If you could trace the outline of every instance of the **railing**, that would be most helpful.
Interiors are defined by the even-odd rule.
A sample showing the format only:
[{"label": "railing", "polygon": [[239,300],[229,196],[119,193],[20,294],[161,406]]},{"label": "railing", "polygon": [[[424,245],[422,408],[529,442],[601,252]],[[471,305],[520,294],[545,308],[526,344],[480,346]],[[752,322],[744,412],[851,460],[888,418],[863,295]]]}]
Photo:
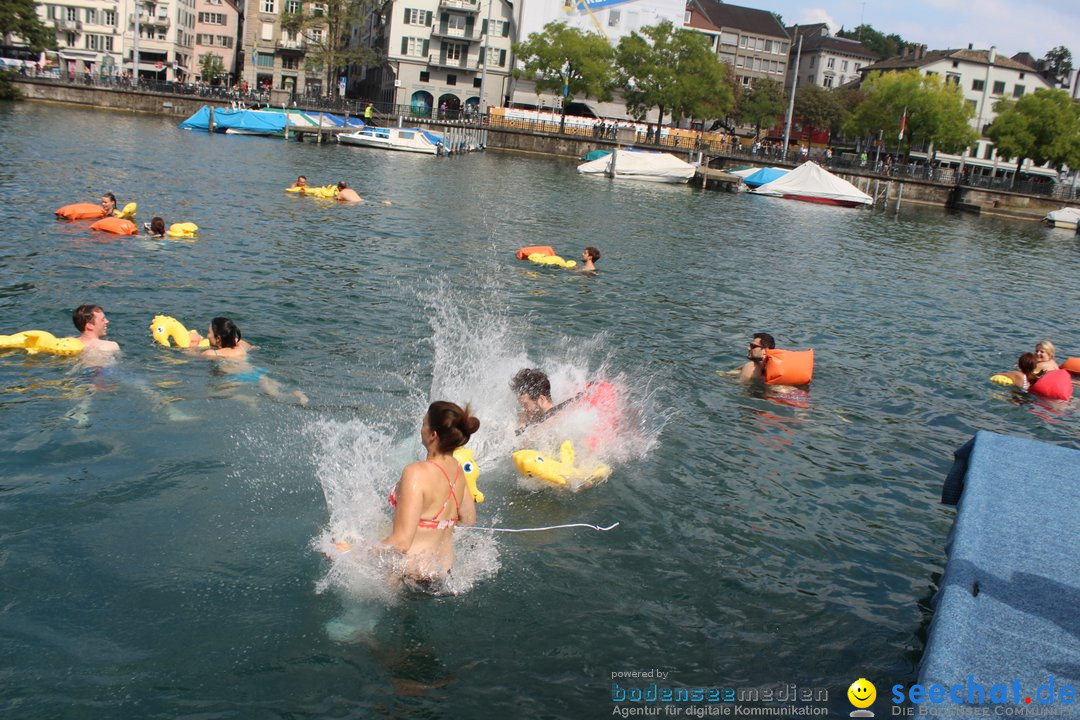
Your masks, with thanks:
[{"label": "railing", "polygon": [[63,19],[56,19],[55,22],[56,28],[63,31],[81,31],[83,28],[83,21],[75,21]]},{"label": "railing", "polygon": [[432,27],[431,36],[434,37],[466,41],[471,42],[479,42],[483,37],[474,29],[473,33],[468,33],[464,30],[452,29],[445,25]]},{"label": "railing", "polygon": [[281,49],[304,51],[306,44],[303,39],[296,39],[290,40],[282,38],[277,41],[277,47]]},{"label": "railing", "polygon": [[431,53],[429,56],[429,66],[436,67],[475,72],[477,68],[469,66],[467,58],[454,59],[446,58],[444,59]]},{"label": "railing", "polygon": [[[170,27],[170,18],[157,16],[145,12],[138,15],[140,25]],[[133,25],[135,20],[135,14],[129,14],[129,25]]]},{"label": "railing", "polygon": [[440,0],[439,6],[442,8],[472,12],[480,12],[480,4],[479,0]]}]

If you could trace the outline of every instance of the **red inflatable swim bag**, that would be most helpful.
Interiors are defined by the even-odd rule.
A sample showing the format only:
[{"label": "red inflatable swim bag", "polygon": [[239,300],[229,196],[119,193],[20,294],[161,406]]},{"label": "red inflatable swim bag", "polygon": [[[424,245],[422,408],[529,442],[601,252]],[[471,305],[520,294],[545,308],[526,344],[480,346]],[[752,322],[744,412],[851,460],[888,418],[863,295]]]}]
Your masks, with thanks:
[{"label": "red inflatable swim bag", "polygon": [[814,350],[796,351],[777,349],[765,349],[766,360],[764,370],[766,384],[789,385],[803,385],[811,382],[813,370]]},{"label": "red inflatable swim bag", "polygon": [[91,219],[103,218],[106,214],[105,210],[99,205],[88,203],[77,203],[64,206],[55,211],[56,215],[68,220]]},{"label": "red inflatable swim bag", "polygon": [[1073,391],[1072,378],[1068,370],[1060,369],[1047,372],[1032,384],[1029,389],[1030,393],[1049,399],[1060,400],[1067,400],[1071,399]]},{"label": "red inflatable swim bag", "polygon": [[556,254],[552,247],[548,246],[527,246],[519,249],[516,253],[516,258],[520,260],[524,259],[528,259],[529,255],[534,254],[540,254],[544,256],[555,256]]},{"label": "red inflatable swim bag", "polygon": [[113,217],[106,217],[92,224],[89,229],[121,235],[134,235],[138,234],[138,229],[134,222],[123,218]]},{"label": "red inflatable swim bag", "polygon": [[1061,368],[1066,370],[1074,374],[1080,374],[1080,358],[1070,358],[1061,364]]}]

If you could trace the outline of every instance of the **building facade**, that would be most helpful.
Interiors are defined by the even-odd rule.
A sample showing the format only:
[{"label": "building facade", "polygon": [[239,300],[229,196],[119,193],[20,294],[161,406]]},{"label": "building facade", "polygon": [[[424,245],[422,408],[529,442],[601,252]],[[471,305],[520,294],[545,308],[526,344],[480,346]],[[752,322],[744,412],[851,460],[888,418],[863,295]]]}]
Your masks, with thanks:
[{"label": "building facade", "polygon": [[[860,78],[862,68],[875,63],[879,57],[855,40],[831,36],[827,25],[822,23],[788,28],[791,37],[790,68],[785,85],[790,89],[797,75],[799,86],[810,84],[825,88],[834,88]],[[802,41],[801,52],[798,45],[800,37]]]},{"label": "building facade", "polygon": [[776,15],[766,11],[726,4],[715,0],[689,0],[685,7],[684,23],[686,27],[707,35],[721,60],[732,67],[737,83],[747,88],[751,87],[755,78],[764,78],[783,83],[788,69],[788,56],[791,44],[787,31]]},{"label": "building facade", "polygon": [[[195,44],[194,49],[194,79],[202,82],[231,86],[236,77],[237,53],[239,37],[241,13],[234,0],[196,0]],[[224,75],[217,77],[204,77],[204,67],[203,58],[208,55],[215,55],[220,59]]]},{"label": "building facade", "polygon": [[395,0],[384,5],[375,25],[364,29],[369,45],[382,50],[386,58],[381,65],[357,76],[358,93],[378,101],[384,109],[408,107],[412,114],[456,118],[490,106],[502,106],[508,94],[511,65],[511,46],[516,37],[512,5],[505,0]]},{"label": "building facade", "polygon": [[325,87],[325,74],[322,68],[311,66],[310,57],[326,39],[326,26],[314,23],[302,31],[290,31],[282,26],[282,14],[302,12],[317,17],[325,13],[326,7],[321,3],[304,3],[300,0],[247,0],[243,14],[241,55],[238,60],[238,75],[249,90],[262,90],[269,93],[271,102],[275,104],[289,103],[301,96],[323,96],[331,89]]},{"label": "building facade", "polygon": [[124,45],[122,28],[126,18],[121,4],[110,0],[71,0],[71,2],[42,4],[37,5],[38,15],[45,25],[54,28],[58,49],[56,55],[60,73],[88,74],[116,76],[121,74]]},{"label": "building facade", "polygon": [[143,80],[166,82],[186,82],[192,80],[194,73],[194,48],[195,0],[169,0],[140,2],[136,0],[121,0],[120,4],[124,10],[124,67],[126,72],[133,73],[136,26],[137,22],[139,60],[138,77]]}]

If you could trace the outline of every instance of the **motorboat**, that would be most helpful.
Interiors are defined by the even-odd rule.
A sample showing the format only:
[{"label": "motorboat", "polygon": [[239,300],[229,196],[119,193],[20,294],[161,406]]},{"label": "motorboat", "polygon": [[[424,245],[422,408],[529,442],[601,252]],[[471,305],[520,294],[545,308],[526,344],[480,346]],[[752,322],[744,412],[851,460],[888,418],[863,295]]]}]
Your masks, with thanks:
[{"label": "motorboat", "polygon": [[437,155],[444,146],[442,136],[418,127],[385,127],[367,126],[350,133],[342,133],[338,135],[338,143],[343,144]]},{"label": "motorboat", "polygon": [[1070,229],[1076,231],[1080,222],[1080,209],[1069,207],[1063,207],[1061,209],[1049,212],[1044,218],[1044,222],[1050,226],[1056,228]]},{"label": "motorboat", "polygon": [[817,203],[830,204],[846,207],[870,206],[873,202],[871,197],[849,182],[833,174],[811,161],[807,161],[787,174],[771,182],[765,184],[751,191],[756,194]]},{"label": "motorboat", "polygon": [[617,149],[607,156],[580,164],[577,168],[578,173],[589,175],[601,175],[613,178],[666,183],[687,183],[694,175],[696,167],[679,159],[669,153],[627,149]]}]

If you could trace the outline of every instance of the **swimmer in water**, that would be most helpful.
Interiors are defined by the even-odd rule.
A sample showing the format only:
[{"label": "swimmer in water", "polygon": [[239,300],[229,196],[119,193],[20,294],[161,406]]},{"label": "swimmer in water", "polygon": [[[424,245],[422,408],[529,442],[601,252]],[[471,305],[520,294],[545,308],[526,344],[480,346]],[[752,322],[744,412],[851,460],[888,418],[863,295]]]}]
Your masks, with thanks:
[{"label": "swimmer in water", "polygon": [[289,188],[299,188],[305,191],[308,187],[308,185],[306,176],[300,175],[294,183]]},{"label": "swimmer in water", "polygon": [[100,306],[91,304],[79,305],[73,312],[72,320],[80,335],[78,339],[83,343],[83,355],[96,354],[111,354],[119,352],[119,344],[105,339],[109,322]]},{"label": "swimmer in water", "polygon": [[748,360],[739,370],[739,381],[746,382],[755,380],[764,381],[765,350],[776,348],[774,339],[769,333],[754,333],[748,347],[747,356]]},{"label": "swimmer in water", "polygon": [[[211,359],[225,361],[227,365],[222,366],[231,379],[236,381],[257,383],[262,391],[275,399],[284,396],[282,385],[268,376],[265,369],[252,366],[247,361],[247,354],[252,345],[242,339],[240,330],[231,319],[223,317],[214,317],[208,328],[207,337],[211,348],[200,351],[197,346],[203,339],[196,331],[189,331],[192,342],[189,351]],[[309,402],[306,394],[299,390],[294,390],[289,394],[301,405],[305,405]]]},{"label": "swimmer in water", "polygon": [[583,266],[579,269],[584,272],[596,272],[595,262],[599,260],[601,256],[599,251],[595,246],[590,246],[585,248],[582,254]]},{"label": "swimmer in water", "polygon": [[1050,340],[1044,340],[1036,343],[1034,354],[1037,360],[1036,373],[1039,377],[1044,373],[1060,369],[1060,368],[1055,358],[1056,354],[1056,347]]},{"label": "swimmer in water", "polygon": [[1005,376],[1011,379],[1014,386],[1026,391],[1030,388],[1030,386],[1037,378],[1037,356],[1033,353],[1025,353],[1018,357],[1017,366],[1018,370],[1011,370],[1000,374]]},{"label": "swimmer in water", "polygon": [[381,544],[405,557],[405,577],[425,587],[444,582],[453,566],[453,529],[457,524],[474,525],[476,520],[475,504],[466,482],[461,465],[453,455],[454,450],[466,444],[480,426],[479,420],[472,416],[468,405],[463,409],[452,402],[436,401],[430,405],[422,423],[421,441],[426,451],[426,460],[407,465],[389,498],[394,514],[393,529]]},{"label": "swimmer in water", "polygon": [[337,184],[338,192],[336,198],[337,201],[342,202],[363,202],[363,198],[360,196],[353,190],[347,187],[347,185],[343,180]]},{"label": "swimmer in water", "polygon": [[166,234],[166,227],[164,219],[160,217],[155,217],[148,223],[144,223],[144,228],[149,236],[153,238],[164,238]]}]

